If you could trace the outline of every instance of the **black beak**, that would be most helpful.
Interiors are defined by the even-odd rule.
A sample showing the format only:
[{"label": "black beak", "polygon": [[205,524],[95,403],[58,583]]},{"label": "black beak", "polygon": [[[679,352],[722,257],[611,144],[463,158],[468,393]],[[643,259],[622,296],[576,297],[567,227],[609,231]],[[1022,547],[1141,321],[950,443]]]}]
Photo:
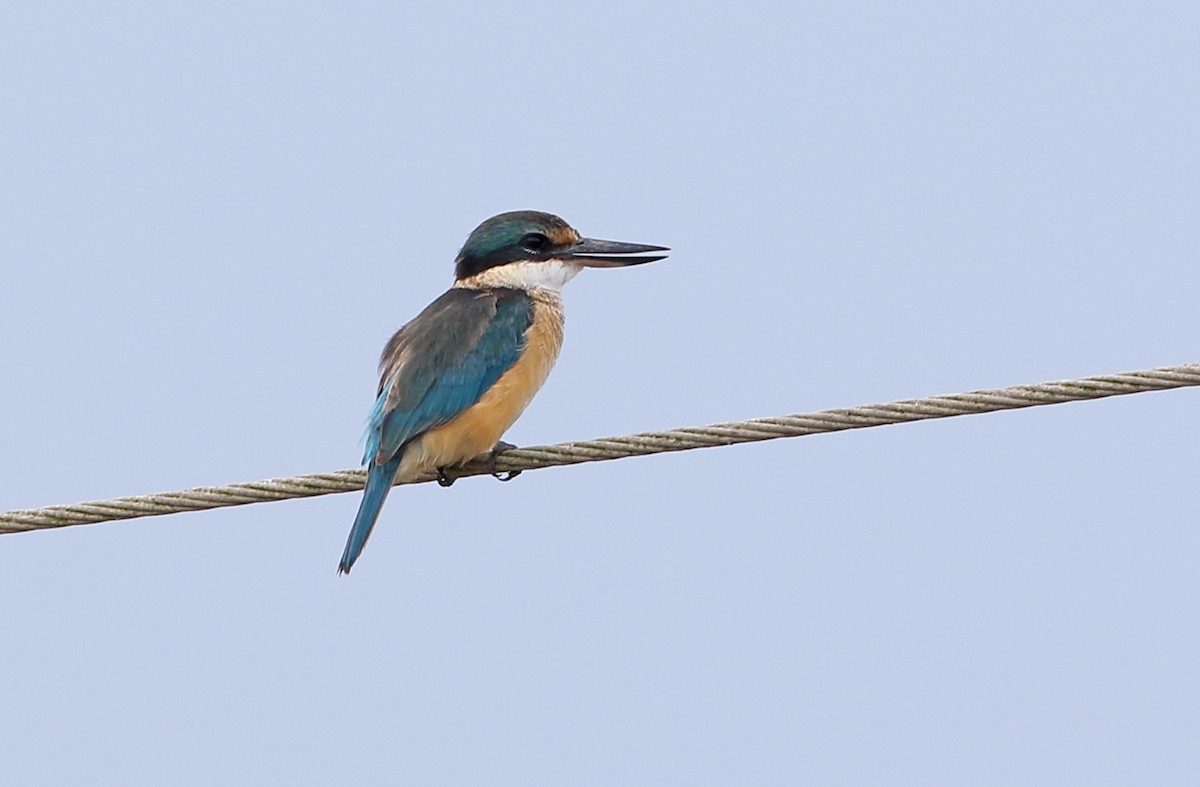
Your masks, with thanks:
[{"label": "black beak", "polygon": [[602,268],[630,266],[664,259],[668,255],[645,255],[646,252],[670,251],[667,247],[584,238],[574,245],[563,258],[567,260],[578,262],[586,266]]}]

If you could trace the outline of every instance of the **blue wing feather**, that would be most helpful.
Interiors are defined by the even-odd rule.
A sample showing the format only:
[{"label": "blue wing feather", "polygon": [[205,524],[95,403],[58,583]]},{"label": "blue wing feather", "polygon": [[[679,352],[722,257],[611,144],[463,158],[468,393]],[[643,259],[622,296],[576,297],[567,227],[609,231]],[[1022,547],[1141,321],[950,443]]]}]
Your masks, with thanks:
[{"label": "blue wing feather", "polygon": [[[477,342],[454,363],[439,364],[437,370],[427,370],[420,380],[396,379],[389,381],[388,389],[403,384],[421,391],[421,396],[415,404],[401,403],[388,409],[386,401],[381,409],[378,424],[379,435],[377,454],[380,459],[392,456],[408,441],[431,428],[446,423],[478,401],[481,397],[519,357],[524,346],[524,334],[532,319],[527,303],[511,300],[506,308],[497,310]],[[406,396],[409,401],[417,397]]]},{"label": "blue wing feather", "polygon": [[339,573],[348,573],[367,541],[397,471],[406,445],[425,431],[448,422],[474,404],[520,357],[533,316],[532,302],[523,291],[506,289],[480,290],[451,289],[393,336],[383,354],[380,392],[369,417],[364,463],[368,465],[368,483],[339,567]]}]

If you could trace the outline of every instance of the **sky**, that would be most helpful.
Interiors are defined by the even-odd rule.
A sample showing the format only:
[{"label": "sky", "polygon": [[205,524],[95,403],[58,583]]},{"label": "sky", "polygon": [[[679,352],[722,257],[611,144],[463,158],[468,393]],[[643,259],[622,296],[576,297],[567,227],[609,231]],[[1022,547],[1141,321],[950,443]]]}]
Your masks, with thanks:
[{"label": "sky", "polygon": [[[566,287],[566,346],[550,381],[505,439],[535,445],[1199,361],[1200,11],[1195,3],[581,3],[21,3],[7,9],[0,37],[0,332],[0,511],[356,467],[383,342],[451,283],[453,255],[480,220],[507,209],[550,210],[593,237],[671,246],[670,259],[634,269],[586,271]],[[504,485],[485,477],[396,489],[354,574],[334,573],[359,496],[350,494],[0,537],[0,758],[11,784],[829,784],[1194,784],[1200,781],[1200,536],[1193,503],[1200,452],[1200,391],[1184,390],[532,472]]]}]

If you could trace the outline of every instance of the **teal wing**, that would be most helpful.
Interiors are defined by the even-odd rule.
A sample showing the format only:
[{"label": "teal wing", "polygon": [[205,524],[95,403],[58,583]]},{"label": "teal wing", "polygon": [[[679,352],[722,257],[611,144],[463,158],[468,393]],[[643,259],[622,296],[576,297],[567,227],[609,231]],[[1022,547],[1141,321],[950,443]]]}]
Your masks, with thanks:
[{"label": "teal wing", "polygon": [[448,422],[475,403],[519,358],[525,346],[525,334],[533,320],[533,304],[523,291],[512,289],[471,290],[454,288],[448,291],[392,337],[381,358],[381,380],[379,394],[369,418],[364,461],[368,468],[366,489],[339,565],[339,573],[347,573],[364,547],[394,479],[407,443],[430,429]]},{"label": "teal wing", "polygon": [[434,302],[390,341],[381,360],[381,388],[369,422],[365,461],[385,462],[396,455],[407,442],[429,429],[447,422],[474,404],[518,359],[525,346],[525,334],[534,319],[531,299],[522,290],[451,290]]}]

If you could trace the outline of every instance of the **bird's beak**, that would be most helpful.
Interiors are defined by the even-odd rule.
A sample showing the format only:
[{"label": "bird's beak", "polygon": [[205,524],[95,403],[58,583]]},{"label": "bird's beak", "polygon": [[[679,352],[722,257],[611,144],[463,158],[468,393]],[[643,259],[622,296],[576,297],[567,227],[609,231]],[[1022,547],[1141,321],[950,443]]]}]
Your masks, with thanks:
[{"label": "bird's beak", "polygon": [[627,266],[646,263],[663,259],[668,255],[662,254],[645,255],[646,252],[670,251],[667,247],[584,238],[570,248],[564,259],[590,267],[606,268]]}]

